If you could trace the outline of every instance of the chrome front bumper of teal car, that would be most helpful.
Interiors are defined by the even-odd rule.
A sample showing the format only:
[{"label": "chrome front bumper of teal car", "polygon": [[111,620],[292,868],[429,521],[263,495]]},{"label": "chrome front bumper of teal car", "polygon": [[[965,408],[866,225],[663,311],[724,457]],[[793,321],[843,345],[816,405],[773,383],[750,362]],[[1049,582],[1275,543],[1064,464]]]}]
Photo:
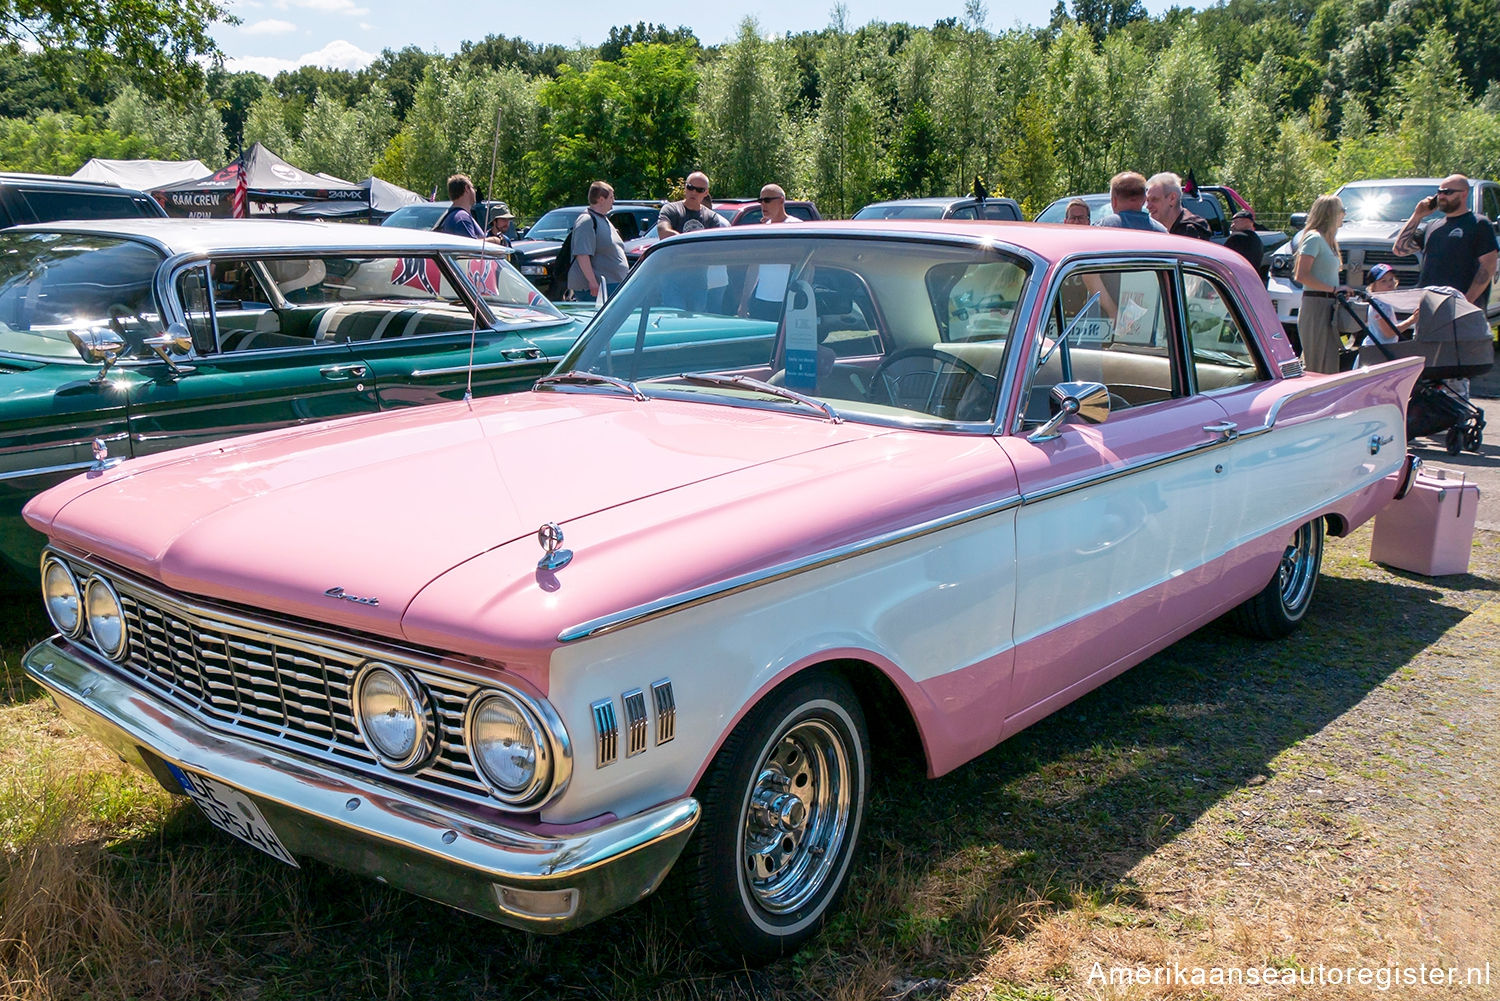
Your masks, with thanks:
[{"label": "chrome front bumper of teal car", "polygon": [[[284,860],[308,856],[500,923],[533,932],[554,933],[578,927],[632,904],[655,890],[680,853],[698,819],[697,800],[682,798],[630,817],[566,833],[546,833],[495,823],[493,818],[417,798],[405,790],[260,745],[224,737],[174,705],[135,686],[59,636],[31,648],[22,660],[27,674],[47,691],[63,715],[127,762],[154,775],[169,792],[190,794],[218,825]],[[215,791],[224,811],[215,819]]]}]

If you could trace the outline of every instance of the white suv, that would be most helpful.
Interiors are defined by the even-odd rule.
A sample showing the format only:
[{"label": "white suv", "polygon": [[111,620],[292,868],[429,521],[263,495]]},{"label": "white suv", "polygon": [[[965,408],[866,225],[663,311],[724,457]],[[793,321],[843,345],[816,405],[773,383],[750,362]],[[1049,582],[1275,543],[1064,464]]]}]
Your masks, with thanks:
[{"label": "white suv", "polygon": [[[1353,287],[1363,287],[1365,272],[1378,263],[1390,263],[1399,275],[1401,288],[1416,286],[1421,261],[1418,255],[1394,255],[1394,239],[1420,200],[1435,193],[1441,182],[1440,178],[1368,179],[1345,184],[1336,193],[1344,204],[1346,215],[1337,235],[1345,270],[1344,282]],[[1290,241],[1274,251],[1267,287],[1282,324],[1291,331],[1296,328],[1302,295],[1301,287],[1293,281],[1292,247]],[[1487,216],[1500,234],[1500,182],[1471,179],[1470,209],[1477,214]],[[1491,324],[1500,322],[1500,273],[1496,275],[1487,311]],[[1292,229],[1300,230],[1306,214],[1293,214]],[[1440,213],[1433,212],[1428,219],[1440,217]]]}]

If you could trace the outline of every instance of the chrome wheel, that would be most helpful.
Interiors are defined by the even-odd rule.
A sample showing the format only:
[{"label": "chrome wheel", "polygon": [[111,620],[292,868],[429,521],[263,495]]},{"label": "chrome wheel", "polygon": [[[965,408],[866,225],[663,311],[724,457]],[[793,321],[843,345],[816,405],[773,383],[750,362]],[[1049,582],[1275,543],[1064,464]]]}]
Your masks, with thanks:
[{"label": "chrome wheel", "polygon": [[795,911],[823,888],[839,857],[849,829],[851,770],[848,752],[839,734],[823,720],[808,720],[779,737],[760,766],[755,782],[748,792],[740,836],[742,865],[747,888],[757,904],[774,915]]},{"label": "chrome wheel", "polygon": [[1283,554],[1278,571],[1279,590],[1283,606],[1289,614],[1299,614],[1309,602],[1313,592],[1320,566],[1323,537],[1320,522],[1316,531],[1313,523],[1307,523],[1297,529]]},{"label": "chrome wheel", "polygon": [[693,923],[693,936],[701,951],[731,965],[765,961],[792,953],[821,927],[847,884],[864,817],[869,778],[870,742],[860,699],[843,677],[815,669],[771,692],[745,716],[726,739],[696,791],[703,815],[673,874],[681,905]]}]

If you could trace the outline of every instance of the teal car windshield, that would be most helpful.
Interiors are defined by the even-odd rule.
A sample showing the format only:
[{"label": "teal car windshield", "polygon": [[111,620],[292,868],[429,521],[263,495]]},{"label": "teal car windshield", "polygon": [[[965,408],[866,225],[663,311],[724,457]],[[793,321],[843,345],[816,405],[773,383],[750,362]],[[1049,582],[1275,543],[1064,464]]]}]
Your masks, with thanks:
[{"label": "teal car windshield", "polygon": [[[143,243],[109,236],[59,233],[0,232],[0,353],[39,357],[77,359],[78,354],[67,334],[107,326],[117,329],[153,325],[160,329],[160,313],[153,294],[153,280],[162,258],[158,252]],[[127,338],[127,354],[140,355],[146,349]]]},{"label": "teal car windshield", "polygon": [[749,399],[776,407],[803,407],[810,398],[842,415],[907,421],[924,418],[966,423],[993,421],[1005,351],[1020,319],[1019,304],[1029,278],[1029,264],[1005,252],[977,244],[873,239],[814,234],[769,237],[758,234],[748,237],[665,242],[647,256],[617,297],[609,301],[558,371],[571,387],[612,385],[598,376],[631,383],[647,395],[690,393]]},{"label": "teal car windshield", "polygon": [[456,256],[455,260],[467,276],[470,282],[500,320],[506,323],[565,319],[564,315],[539,292],[536,287],[512,267],[502,256],[474,254]]}]

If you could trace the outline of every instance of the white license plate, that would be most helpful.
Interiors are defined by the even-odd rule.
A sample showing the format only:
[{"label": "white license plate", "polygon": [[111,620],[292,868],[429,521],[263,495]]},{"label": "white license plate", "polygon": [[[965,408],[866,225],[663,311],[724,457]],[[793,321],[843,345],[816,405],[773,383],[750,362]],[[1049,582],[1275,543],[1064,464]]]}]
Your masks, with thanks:
[{"label": "white license plate", "polygon": [[170,769],[187,795],[197,804],[212,824],[239,839],[288,864],[298,867],[296,860],[281,842],[254,802],[242,792],[213,778],[183,769],[168,763]]}]

